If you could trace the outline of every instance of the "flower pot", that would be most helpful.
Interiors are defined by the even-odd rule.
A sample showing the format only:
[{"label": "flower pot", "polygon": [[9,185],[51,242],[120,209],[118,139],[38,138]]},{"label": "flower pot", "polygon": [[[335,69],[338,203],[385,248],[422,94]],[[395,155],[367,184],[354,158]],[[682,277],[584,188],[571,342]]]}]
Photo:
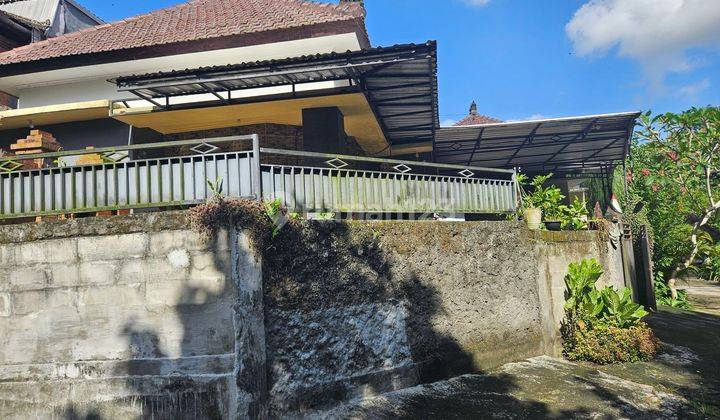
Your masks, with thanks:
[{"label": "flower pot", "polygon": [[526,208],[523,212],[523,217],[525,220],[529,229],[532,230],[540,230],[542,222],[542,210],[539,208]]},{"label": "flower pot", "polygon": [[545,226],[547,230],[552,231],[558,231],[562,230],[561,228],[562,222],[560,221],[545,221]]}]

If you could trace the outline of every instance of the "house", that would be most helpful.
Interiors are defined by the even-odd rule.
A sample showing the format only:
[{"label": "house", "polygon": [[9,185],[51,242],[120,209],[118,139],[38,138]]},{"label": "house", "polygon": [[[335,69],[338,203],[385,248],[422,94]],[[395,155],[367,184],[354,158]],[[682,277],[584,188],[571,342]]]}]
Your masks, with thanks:
[{"label": "house", "polygon": [[[234,64],[367,48],[369,43],[364,24],[364,10],[359,3],[343,2],[338,5],[324,5],[301,1],[277,2],[268,0],[230,1],[217,0],[203,1],[194,0],[174,7],[31,44],[0,55],[0,90],[18,97],[18,110],[0,116],[0,126],[6,130],[0,136],[0,145],[11,143],[30,127],[40,127],[54,135],[65,148],[82,147],[88,138],[103,137],[103,142],[94,146],[127,144],[131,125],[108,117],[110,101],[125,100],[134,95],[118,91],[108,78],[153,71],[174,71],[197,67]],[[151,137],[156,140],[171,132],[153,132],[151,124],[134,132],[139,137]],[[279,132],[286,133],[289,129],[277,128]],[[174,128],[172,135],[184,129]],[[185,127],[189,130],[207,127]],[[219,128],[212,124],[206,128]]]},{"label": "house", "polygon": [[500,123],[504,121],[498,119],[484,115],[478,113],[477,103],[473,101],[470,106],[469,112],[467,116],[453,124],[453,126],[467,126]]},{"label": "house", "polygon": [[8,51],[21,46],[95,26],[103,23],[103,21],[74,0],[12,0],[10,1],[0,1],[0,52]]},{"label": "house", "polygon": [[[206,180],[232,177],[230,168],[261,168],[238,176],[246,180],[228,181],[231,195],[271,198],[281,195],[288,205],[300,211],[440,213],[499,213],[513,211],[516,205],[515,170],[554,170],[565,173],[607,172],[623,160],[637,113],[515,123],[480,118],[474,105],[464,127],[439,127],[436,42],[372,47],[365,25],[365,10],[361,1],[342,0],[333,4],[296,0],[192,0],[177,6],[43,40],[0,53],[0,90],[17,98],[17,108],[0,112],[0,147],[9,156],[0,161],[0,169],[10,174],[1,186],[8,195],[0,212],[25,214],[77,210],[78,201],[90,209],[192,203],[207,197]],[[135,165],[119,174],[103,172],[100,176],[115,187],[111,191],[81,164],[121,163]],[[9,180],[20,170],[41,169],[40,181]],[[184,156],[200,155],[203,167],[199,175]],[[30,182],[43,193],[14,191],[23,182]],[[195,178],[173,185],[178,176],[189,176],[185,164]],[[58,185],[75,193],[63,197]],[[223,161],[208,163],[208,154]],[[175,159],[140,163],[143,159]],[[210,152],[231,153],[221,158]]]},{"label": "house", "polygon": [[[8,51],[34,42],[68,33],[73,32],[103,23],[100,19],[73,0],[24,0],[0,2],[0,52]],[[17,107],[17,98],[4,92],[0,92],[0,111]]]}]

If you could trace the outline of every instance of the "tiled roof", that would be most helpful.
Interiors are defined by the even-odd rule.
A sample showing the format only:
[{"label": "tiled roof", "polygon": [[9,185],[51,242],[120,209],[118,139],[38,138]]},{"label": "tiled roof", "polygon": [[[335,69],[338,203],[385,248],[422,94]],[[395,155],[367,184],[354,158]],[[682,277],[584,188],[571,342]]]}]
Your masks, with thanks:
[{"label": "tiled roof", "polygon": [[224,37],[303,27],[332,22],[363,20],[366,12],[360,2],[342,2],[338,4],[324,4],[303,0],[191,0],[186,3],[149,13],[31,44],[0,54],[0,65],[19,63],[69,56],[83,55]]},{"label": "tiled roof", "polygon": [[454,124],[454,126],[460,126],[477,125],[486,124],[500,123],[504,122],[498,119],[483,115],[479,114],[471,114]]},{"label": "tiled roof", "polygon": [[470,107],[470,112],[466,117],[454,124],[454,126],[465,126],[487,124],[500,123],[504,122],[501,120],[483,115],[479,114],[477,111],[477,104],[473,101]]}]

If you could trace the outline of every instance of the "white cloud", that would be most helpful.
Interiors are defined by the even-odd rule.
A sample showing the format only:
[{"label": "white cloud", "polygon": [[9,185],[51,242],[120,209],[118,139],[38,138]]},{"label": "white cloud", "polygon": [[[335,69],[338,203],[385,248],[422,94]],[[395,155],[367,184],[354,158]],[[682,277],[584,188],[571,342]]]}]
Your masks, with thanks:
[{"label": "white cloud", "polygon": [[441,126],[443,127],[447,127],[452,126],[457,123],[457,120],[453,119],[446,119],[441,122]]},{"label": "white cloud", "polygon": [[523,118],[513,119],[512,119],[507,122],[516,122],[529,121],[546,119],[549,118],[544,115],[537,113],[536,113],[529,116]]},{"label": "white cloud", "polygon": [[468,5],[476,7],[482,7],[488,5],[490,2],[490,0],[462,0],[462,2]]},{"label": "white cloud", "polygon": [[716,0],[590,0],[579,9],[565,28],[567,34],[573,43],[575,52],[581,56],[596,54],[603,55],[616,48],[618,55],[639,61],[642,65],[651,88],[661,89],[666,75],[670,72],[680,72],[689,71],[699,64],[688,58],[687,53],[690,49],[701,47],[720,47],[720,1]]},{"label": "white cloud", "polygon": [[678,93],[682,96],[687,98],[694,99],[701,93],[710,88],[711,84],[710,80],[707,77],[699,82],[683,86],[678,89]]}]

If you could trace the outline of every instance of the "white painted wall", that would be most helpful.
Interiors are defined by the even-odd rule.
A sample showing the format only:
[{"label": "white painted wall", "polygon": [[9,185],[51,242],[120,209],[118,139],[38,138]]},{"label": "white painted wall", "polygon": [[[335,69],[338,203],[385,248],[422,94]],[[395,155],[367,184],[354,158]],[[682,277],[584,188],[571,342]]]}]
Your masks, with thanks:
[{"label": "white painted wall", "polygon": [[178,55],[96,65],[26,74],[0,78],[0,89],[19,97],[19,108],[104,99],[129,99],[132,95],[117,92],[116,87],[106,80],[117,76],[194,68],[218,65],[236,64],[271,59],[279,59],[319,53],[338,52],[361,49],[360,42],[355,32],[314,38],[251,46]]}]

